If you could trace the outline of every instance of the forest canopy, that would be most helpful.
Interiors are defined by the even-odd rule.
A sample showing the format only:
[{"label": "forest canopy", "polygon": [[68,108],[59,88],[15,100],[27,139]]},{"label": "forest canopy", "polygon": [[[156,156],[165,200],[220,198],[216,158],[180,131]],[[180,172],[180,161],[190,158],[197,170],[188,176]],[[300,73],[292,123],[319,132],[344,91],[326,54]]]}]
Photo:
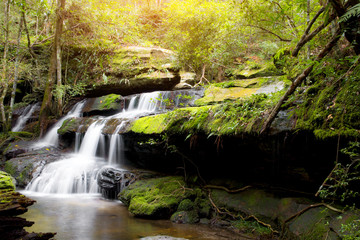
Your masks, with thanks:
[{"label": "forest canopy", "polygon": [[[177,67],[195,72],[199,80],[216,81],[226,81],[232,68],[242,68],[243,62],[255,69],[267,61],[277,61],[281,69],[293,81],[307,66],[316,64],[329,52],[321,53],[335,34],[346,36],[336,49],[342,56],[359,54],[359,27],[360,5],[358,0],[340,0],[324,1],[296,0],[292,1],[276,0],[272,1],[254,0],[249,1],[235,0],[183,0],[179,1],[163,0],[140,0],[136,1],[122,0],[46,0],[4,0],[0,18],[2,26],[1,43],[2,59],[0,109],[3,130],[8,129],[14,104],[21,101],[15,93],[26,90],[17,88],[18,82],[30,88],[32,93],[40,93],[42,103],[40,123],[51,115],[60,116],[65,104],[71,97],[83,93],[85,87],[94,81],[94,76],[104,76],[109,53],[124,46],[150,46],[171,49],[177,54]],[[318,58],[319,53],[325,55]],[[18,95],[23,97],[26,93]]]}]

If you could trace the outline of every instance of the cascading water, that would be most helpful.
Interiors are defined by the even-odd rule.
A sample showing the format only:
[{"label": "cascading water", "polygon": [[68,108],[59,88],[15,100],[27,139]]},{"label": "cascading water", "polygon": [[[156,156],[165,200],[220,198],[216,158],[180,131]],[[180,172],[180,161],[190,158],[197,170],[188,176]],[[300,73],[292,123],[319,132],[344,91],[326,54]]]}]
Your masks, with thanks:
[{"label": "cascading water", "polygon": [[[170,104],[174,105],[179,104],[178,98],[173,97],[173,101],[169,102],[168,98],[169,92],[153,92],[132,96],[129,101],[128,107],[123,109],[115,115],[104,118],[100,118],[90,125],[82,139],[80,133],[76,134],[75,149],[75,153],[67,156],[63,159],[49,164],[43,169],[42,173],[27,186],[26,190],[47,193],[60,193],[64,194],[77,193],[94,193],[98,192],[96,181],[98,170],[106,165],[111,166],[117,166],[121,163],[123,148],[122,138],[119,133],[127,121],[146,115],[154,114],[165,110]],[[85,103],[80,102],[64,117],[51,129],[44,139],[40,141],[40,146],[47,144],[56,145],[58,137],[57,131],[65,120],[73,117],[77,117],[81,115],[81,111]],[[110,137],[109,149],[105,149],[105,135],[101,133],[108,120],[115,118],[122,120]],[[106,162],[106,155],[108,158]]]},{"label": "cascading water", "polygon": [[27,106],[24,111],[22,115],[18,118],[16,123],[14,127],[13,127],[11,131],[13,132],[17,132],[21,131],[24,127],[29,118],[30,118],[38,106],[37,102],[36,104],[30,105]]},{"label": "cascading water", "polygon": [[39,141],[35,144],[34,143],[33,148],[41,148],[51,146],[55,146],[55,148],[58,144],[58,135],[57,131],[62,125],[64,121],[70,118],[76,117],[80,117],[82,109],[86,101],[82,101],[78,103],[63,117],[51,128],[43,138],[43,139]]}]

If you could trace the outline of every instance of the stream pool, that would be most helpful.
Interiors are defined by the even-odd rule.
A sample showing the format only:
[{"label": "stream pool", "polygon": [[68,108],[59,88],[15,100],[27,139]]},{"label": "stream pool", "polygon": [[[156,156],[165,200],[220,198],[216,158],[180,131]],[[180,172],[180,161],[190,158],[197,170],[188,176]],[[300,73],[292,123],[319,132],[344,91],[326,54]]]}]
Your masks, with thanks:
[{"label": "stream pool", "polygon": [[[213,227],[203,224],[176,224],[166,220],[149,220],[136,218],[131,215],[123,204],[119,201],[111,201],[103,199],[100,195],[95,194],[51,195],[47,195],[23,191],[23,194],[37,201],[33,206],[30,206],[28,212],[21,216],[36,223],[26,231],[30,232],[57,232],[56,239],[61,240],[129,240],[145,238],[146,239],[167,239],[167,240],[179,238],[202,240],[243,239],[249,239],[239,237],[234,233],[224,229]],[[147,238],[152,236],[163,236],[156,238]],[[170,236],[174,238],[164,237]]]}]

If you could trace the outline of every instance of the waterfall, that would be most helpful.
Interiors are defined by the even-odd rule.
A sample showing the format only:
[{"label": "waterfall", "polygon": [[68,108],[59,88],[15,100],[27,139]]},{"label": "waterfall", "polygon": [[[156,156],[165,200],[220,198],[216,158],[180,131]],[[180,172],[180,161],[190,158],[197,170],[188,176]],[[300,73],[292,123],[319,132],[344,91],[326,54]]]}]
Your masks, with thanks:
[{"label": "waterfall", "polygon": [[96,157],[98,146],[102,135],[101,130],[105,124],[106,121],[100,120],[90,125],[84,137],[78,153],[67,156],[67,158],[48,164],[44,169],[40,176],[33,180],[26,188],[26,190],[38,192],[49,193],[67,194],[72,193],[97,193],[97,188],[96,177],[98,170],[104,163]]},{"label": "waterfall", "polygon": [[[111,167],[120,165],[123,160],[123,142],[120,132],[129,120],[143,116],[158,113],[163,111],[167,108],[169,104],[176,105],[180,104],[180,100],[181,96],[176,96],[171,92],[153,92],[130,96],[128,107],[123,109],[118,113],[112,116],[100,118],[90,125],[82,138],[82,133],[76,133],[75,146],[74,154],[68,154],[62,159],[47,165],[45,167],[39,176],[31,181],[25,190],[47,193],[69,194],[72,193],[98,193],[97,179],[99,170],[107,165]],[[58,139],[57,131],[66,119],[81,116],[81,112],[85,102],[78,102],[69,113],[58,121],[50,130],[47,134],[36,146],[56,146]],[[109,120],[114,118],[122,120],[109,138],[108,150],[106,145],[105,136],[101,131]],[[80,131],[82,126],[77,130]]]},{"label": "waterfall", "polygon": [[32,147],[36,149],[37,148],[41,148],[51,146],[57,147],[58,145],[58,135],[57,131],[62,125],[64,121],[70,118],[76,117],[80,117],[82,109],[85,103],[85,101],[81,101],[74,105],[74,107],[63,117],[53,126],[51,128],[42,139],[33,145]]},{"label": "waterfall", "polygon": [[27,106],[24,111],[22,115],[19,116],[15,125],[12,129],[11,131],[14,132],[18,132],[22,130],[27,122],[27,120],[31,117],[33,113],[36,109],[38,105],[38,103],[35,104]]},{"label": "waterfall", "polygon": [[110,165],[113,165],[120,161],[120,164],[123,157],[122,155],[123,151],[123,146],[124,146],[122,137],[119,133],[119,132],[123,127],[125,122],[120,122],[122,123],[118,125],[114,132],[111,136],[110,140],[109,153],[109,157],[108,161]]}]

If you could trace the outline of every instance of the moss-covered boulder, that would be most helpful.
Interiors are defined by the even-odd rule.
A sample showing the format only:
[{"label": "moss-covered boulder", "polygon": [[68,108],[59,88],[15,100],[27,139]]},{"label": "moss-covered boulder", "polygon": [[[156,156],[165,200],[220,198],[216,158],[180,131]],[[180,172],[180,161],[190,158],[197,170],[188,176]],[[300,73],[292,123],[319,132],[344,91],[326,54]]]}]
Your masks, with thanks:
[{"label": "moss-covered boulder", "polygon": [[22,214],[27,211],[27,207],[32,205],[36,202],[30,199],[23,195],[15,191],[15,179],[8,173],[0,171],[0,235],[2,240],[27,239],[34,239],[45,240],[53,238],[56,233],[28,233],[25,229],[25,227],[30,227],[35,223],[26,220],[26,219],[16,216]]},{"label": "moss-covered boulder", "polygon": [[90,98],[86,100],[86,103],[82,110],[82,112],[88,115],[105,115],[112,114],[115,110],[115,112],[124,107],[124,103],[126,103],[122,100],[122,96],[117,94],[109,94],[107,95],[95,98]]},{"label": "moss-covered boulder", "polygon": [[179,204],[182,200],[194,194],[193,192],[185,188],[186,185],[182,177],[175,177],[172,176],[168,177],[156,178],[139,180],[126,188],[119,194],[119,198],[128,208],[131,213],[138,217],[151,218],[155,219],[164,218],[168,218],[176,211]]},{"label": "moss-covered boulder", "polygon": [[5,190],[15,190],[15,184],[16,182],[14,178],[8,173],[1,171],[0,172],[0,189]]},{"label": "moss-covered boulder", "polygon": [[124,48],[117,49],[109,53],[107,70],[96,82],[87,88],[86,95],[89,96],[100,96],[108,94],[119,94],[124,96],[137,93],[172,89],[179,83],[181,79],[178,68],[174,64],[173,52],[160,48],[132,47],[122,47]]},{"label": "moss-covered boulder", "polygon": [[199,222],[199,215],[195,203],[189,199],[183,199],[185,200],[181,201],[176,212],[171,216],[170,220],[173,222],[178,223],[182,223],[186,224],[186,223],[190,224]]}]

